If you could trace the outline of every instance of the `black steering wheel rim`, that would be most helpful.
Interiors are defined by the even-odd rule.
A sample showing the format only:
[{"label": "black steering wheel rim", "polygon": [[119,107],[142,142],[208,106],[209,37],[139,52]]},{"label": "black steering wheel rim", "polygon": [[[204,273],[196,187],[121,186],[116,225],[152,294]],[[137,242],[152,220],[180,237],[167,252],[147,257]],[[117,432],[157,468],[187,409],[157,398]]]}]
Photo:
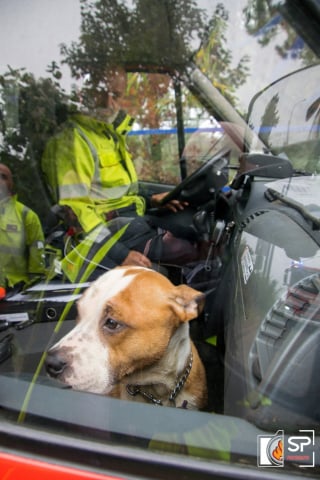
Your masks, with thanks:
[{"label": "black steering wheel rim", "polygon": [[223,170],[227,167],[229,160],[230,148],[223,148],[197,169],[183,180],[166,195],[160,202],[160,206],[165,206],[168,202],[178,199],[184,201],[188,201],[192,200],[192,197],[198,197],[200,192],[204,197],[206,192],[200,191],[205,187],[207,187],[209,196],[213,194],[217,189],[223,187],[228,181],[227,175],[224,175]]}]

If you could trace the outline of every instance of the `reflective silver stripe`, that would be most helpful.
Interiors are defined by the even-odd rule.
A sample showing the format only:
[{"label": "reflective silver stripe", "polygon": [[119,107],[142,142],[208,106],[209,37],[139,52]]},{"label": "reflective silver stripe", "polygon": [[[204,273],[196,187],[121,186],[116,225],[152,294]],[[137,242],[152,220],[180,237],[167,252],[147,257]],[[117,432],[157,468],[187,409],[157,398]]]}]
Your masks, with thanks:
[{"label": "reflective silver stripe", "polygon": [[59,186],[59,198],[62,199],[78,198],[85,197],[89,196],[89,191],[88,187],[84,184],[82,183],[78,183],[80,184],[67,185],[63,185]]},{"label": "reflective silver stripe", "polygon": [[90,196],[91,198],[98,199],[106,199],[104,198],[113,199],[118,199],[123,197],[124,196],[128,195],[130,189],[130,185],[124,185],[113,187],[103,187],[94,185],[91,191]]},{"label": "reflective silver stripe", "polygon": [[113,187],[103,187],[100,185],[94,184],[90,190],[88,188],[85,184],[67,185],[63,185],[59,187],[59,191],[60,199],[69,199],[76,198],[89,197],[93,199],[117,199],[122,197],[131,193],[137,194],[137,190],[138,184],[135,182],[134,184],[130,184]]},{"label": "reflective silver stripe", "polygon": [[95,170],[94,171],[93,182],[96,183],[101,183],[100,174],[100,170],[99,168],[100,164],[97,152],[95,148],[90,140],[78,124],[72,122],[72,123],[78,132],[79,134],[87,144],[89,148],[94,159]]},{"label": "reflective silver stripe", "polygon": [[90,248],[92,243],[100,243],[112,234],[111,230],[105,225],[101,227],[96,228],[93,232],[90,232],[84,241],[89,242]]},{"label": "reflective silver stripe", "polygon": [[44,243],[40,240],[34,240],[29,246],[30,248],[34,248],[38,250],[40,250],[44,248]]},{"label": "reflective silver stripe", "polygon": [[17,255],[21,255],[22,251],[23,251],[21,248],[13,246],[0,245],[0,254],[6,254]]}]

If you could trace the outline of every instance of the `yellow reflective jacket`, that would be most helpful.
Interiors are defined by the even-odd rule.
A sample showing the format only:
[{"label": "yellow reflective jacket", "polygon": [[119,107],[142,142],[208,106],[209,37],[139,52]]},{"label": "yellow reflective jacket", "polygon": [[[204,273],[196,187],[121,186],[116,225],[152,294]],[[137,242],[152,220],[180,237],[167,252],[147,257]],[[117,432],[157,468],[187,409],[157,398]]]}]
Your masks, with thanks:
[{"label": "yellow reflective jacket", "polygon": [[45,274],[44,247],[44,237],[40,221],[36,213],[18,201],[16,197],[12,196],[0,201],[0,285],[12,287],[18,282],[23,281],[27,283],[33,274]]},{"label": "yellow reflective jacket", "polygon": [[85,115],[79,114],[71,116],[64,129],[48,142],[42,160],[42,168],[55,203],[69,206],[72,210],[85,233],[89,232],[100,224],[105,222],[105,216],[107,212],[134,205],[137,214],[142,215],[145,210],[145,201],[138,193],[138,182],[136,172],[131,157],[126,148],[126,135],[132,126],[133,120],[130,116],[121,111],[113,124],[107,124]]}]

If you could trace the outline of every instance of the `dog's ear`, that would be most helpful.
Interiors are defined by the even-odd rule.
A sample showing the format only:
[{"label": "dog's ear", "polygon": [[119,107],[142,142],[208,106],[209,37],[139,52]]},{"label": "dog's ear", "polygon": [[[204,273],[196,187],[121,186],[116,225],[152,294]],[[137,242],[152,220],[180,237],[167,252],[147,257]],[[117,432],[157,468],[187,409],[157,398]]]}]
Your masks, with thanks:
[{"label": "dog's ear", "polygon": [[191,320],[197,317],[201,312],[204,306],[205,296],[200,292],[186,285],[180,285],[175,287],[174,294],[170,298],[172,302],[171,304],[174,311],[178,317],[182,322]]}]

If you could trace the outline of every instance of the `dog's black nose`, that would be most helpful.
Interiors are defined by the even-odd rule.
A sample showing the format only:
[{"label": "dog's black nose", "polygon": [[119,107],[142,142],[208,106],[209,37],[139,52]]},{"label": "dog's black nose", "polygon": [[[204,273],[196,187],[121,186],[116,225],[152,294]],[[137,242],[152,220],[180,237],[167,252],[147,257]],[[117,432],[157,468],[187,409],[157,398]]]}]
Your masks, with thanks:
[{"label": "dog's black nose", "polygon": [[67,364],[67,363],[59,354],[54,352],[53,350],[52,352],[48,351],[45,363],[47,373],[52,377],[56,378],[63,373],[64,370]]}]

